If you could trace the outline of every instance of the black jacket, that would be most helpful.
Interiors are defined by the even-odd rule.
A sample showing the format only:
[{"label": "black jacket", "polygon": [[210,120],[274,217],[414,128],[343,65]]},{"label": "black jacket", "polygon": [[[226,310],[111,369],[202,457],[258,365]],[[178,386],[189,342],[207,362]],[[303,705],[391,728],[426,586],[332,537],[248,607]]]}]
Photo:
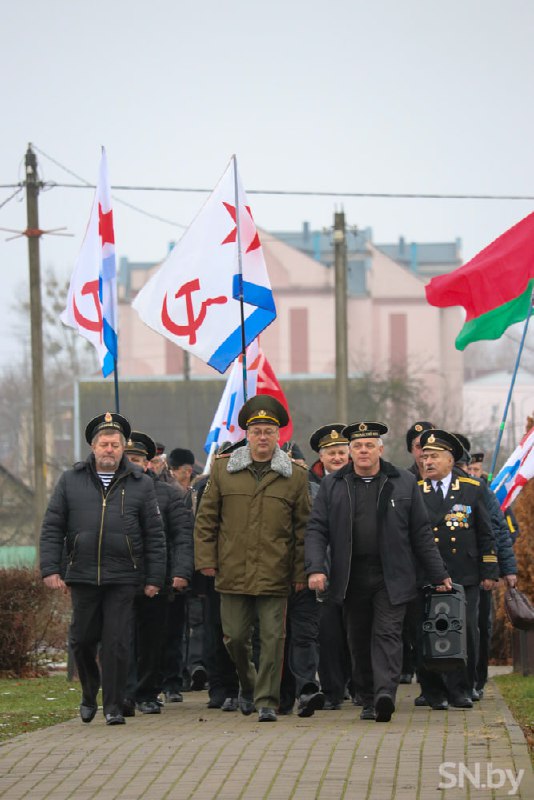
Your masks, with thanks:
[{"label": "black jacket", "polygon": [[[417,585],[416,571],[419,564],[427,580],[440,584],[448,575],[433,539],[427,515],[413,475],[381,459],[377,510],[379,550],[386,587],[390,601],[395,605],[407,602],[415,597]],[[350,462],[335,473],[323,479],[313,505],[305,536],[305,573],[324,573],[327,545],[331,550],[331,564],[329,576],[330,599],[339,605],[344,600],[349,580],[352,555],[352,536],[353,502],[349,478],[353,471],[353,466]]]},{"label": "black jacket", "polygon": [[161,479],[149,470],[148,474],[153,478],[157,500],[161,514],[167,543],[167,581],[172,584],[172,578],[177,577],[186,579],[191,584],[194,568],[193,527],[194,520],[191,510],[185,506],[183,494],[176,485]]},{"label": "black jacket", "polygon": [[517,565],[513,548],[513,544],[511,532],[506,518],[500,507],[497,497],[489,487],[484,477],[482,477],[481,482],[485,490],[484,493],[485,501],[490,515],[491,525],[495,538],[496,550],[500,576],[510,575],[513,574],[517,575]]},{"label": "black jacket", "polygon": [[79,583],[96,585],[117,584],[152,585],[163,587],[165,578],[166,550],[163,528],[152,479],[123,457],[114,478],[106,493],[96,471],[92,453],[85,462],[80,462],[61,476],[50,500],[42,525],[40,547],[41,572],[43,577],[61,572],[62,552],[65,544],[67,563],[65,579],[67,584]]},{"label": "black jacket", "polygon": [[452,477],[446,497],[442,501],[434,491],[430,481],[420,480],[419,485],[430,519],[435,540],[453,581],[462,585],[475,585],[485,578],[498,579],[497,557],[495,547],[495,541],[484,497],[484,489],[479,480],[465,476],[464,472],[455,467],[452,472]]}]

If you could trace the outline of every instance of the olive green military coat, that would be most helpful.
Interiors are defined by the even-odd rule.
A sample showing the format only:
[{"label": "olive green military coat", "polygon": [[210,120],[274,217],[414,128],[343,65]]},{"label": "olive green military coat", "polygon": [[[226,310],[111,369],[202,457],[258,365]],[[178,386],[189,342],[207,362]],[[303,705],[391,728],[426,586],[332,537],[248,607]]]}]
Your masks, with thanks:
[{"label": "olive green military coat", "polygon": [[213,568],[217,570],[214,588],[223,593],[257,595],[287,595],[293,583],[305,583],[304,560],[304,532],[310,510],[310,499],[306,469],[296,464],[277,446],[268,472],[259,482],[251,467],[252,461],[249,446],[245,445],[228,456],[223,455],[216,458],[198,509],[195,525],[195,570]]}]

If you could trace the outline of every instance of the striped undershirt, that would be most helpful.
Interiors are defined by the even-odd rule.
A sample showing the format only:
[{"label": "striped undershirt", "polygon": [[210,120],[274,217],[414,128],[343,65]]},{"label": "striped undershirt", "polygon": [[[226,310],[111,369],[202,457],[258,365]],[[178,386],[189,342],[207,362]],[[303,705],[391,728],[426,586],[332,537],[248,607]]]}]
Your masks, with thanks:
[{"label": "striped undershirt", "polygon": [[106,472],[97,472],[98,475],[106,491],[108,488],[115,475],[115,472],[110,473]]}]

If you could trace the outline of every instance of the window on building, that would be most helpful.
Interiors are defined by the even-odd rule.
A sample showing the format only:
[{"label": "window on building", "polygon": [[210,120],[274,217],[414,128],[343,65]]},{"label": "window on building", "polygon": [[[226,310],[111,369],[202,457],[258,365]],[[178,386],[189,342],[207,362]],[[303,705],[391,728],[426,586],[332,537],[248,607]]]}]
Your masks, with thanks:
[{"label": "window on building", "polygon": [[390,365],[392,370],[402,372],[406,372],[407,368],[407,314],[395,313],[390,315],[389,320],[389,333]]},{"label": "window on building", "polygon": [[308,342],[308,309],[303,308],[299,309],[291,309],[289,317],[290,335],[290,370],[292,374],[305,373],[309,373]]}]

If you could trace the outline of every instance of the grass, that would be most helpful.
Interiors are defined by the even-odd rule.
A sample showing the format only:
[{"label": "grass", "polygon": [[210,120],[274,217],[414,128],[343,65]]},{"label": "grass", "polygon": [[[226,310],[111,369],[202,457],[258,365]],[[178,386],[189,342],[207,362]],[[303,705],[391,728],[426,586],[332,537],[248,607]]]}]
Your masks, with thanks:
[{"label": "grass", "polygon": [[504,675],[495,676],[494,679],[506,703],[509,707],[514,717],[522,728],[532,756],[534,756],[534,676],[526,676],[516,673],[512,673]]},{"label": "grass", "polygon": [[79,682],[68,682],[64,674],[54,675],[47,677],[20,679],[13,678],[0,680],[0,742],[4,741],[20,734],[51,726],[78,716],[81,693]]}]

